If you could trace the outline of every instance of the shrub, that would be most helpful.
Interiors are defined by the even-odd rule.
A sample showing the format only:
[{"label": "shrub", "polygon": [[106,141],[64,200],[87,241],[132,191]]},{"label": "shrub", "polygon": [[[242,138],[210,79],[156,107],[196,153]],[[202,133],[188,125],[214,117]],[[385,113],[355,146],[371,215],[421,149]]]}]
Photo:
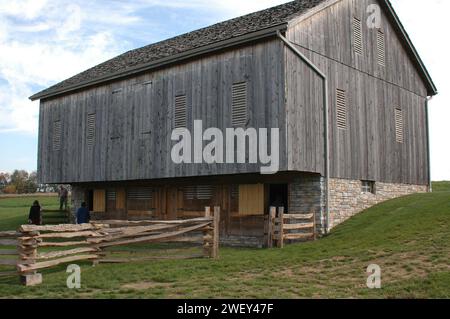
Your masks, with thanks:
[{"label": "shrub", "polygon": [[9,185],[7,186],[3,189],[3,193],[8,194],[15,194],[17,193],[17,189],[16,186],[13,185]]}]

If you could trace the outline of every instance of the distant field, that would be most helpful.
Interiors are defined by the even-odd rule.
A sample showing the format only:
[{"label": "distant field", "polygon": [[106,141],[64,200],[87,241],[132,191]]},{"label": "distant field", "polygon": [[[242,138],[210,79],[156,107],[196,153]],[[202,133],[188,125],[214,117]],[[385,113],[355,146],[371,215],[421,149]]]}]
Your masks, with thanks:
[{"label": "distant field", "polygon": [[[0,278],[0,298],[247,298],[450,298],[450,183],[435,184],[435,192],[431,194],[417,194],[380,204],[362,213],[336,228],[329,236],[315,242],[287,246],[283,249],[242,249],[220,248],[221,259],[216,261],[207,260],[157,261],[123,264],[104,264],[94,267],[87,263],[82,263],[82,288],[78,290],[67,289],[65,266],[44,271],[44,284],[36,287],[21,287],[16,276]],[[0,229],[14,229],[26,219],[30,199],[0,199]],[[382,270],[382,290],[369,290],[366,286],[366,267],[371,264],[378,264]],[[56,208],[58,204],[56,197],[41,199],[46,208]]]}]

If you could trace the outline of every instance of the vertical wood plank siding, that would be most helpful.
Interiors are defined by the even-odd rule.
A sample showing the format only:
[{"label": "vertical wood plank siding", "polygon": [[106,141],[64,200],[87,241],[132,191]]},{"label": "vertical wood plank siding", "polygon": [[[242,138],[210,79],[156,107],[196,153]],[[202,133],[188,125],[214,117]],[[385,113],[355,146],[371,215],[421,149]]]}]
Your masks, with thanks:
[{"label": "vertical wood plank siding", "polygon": [[[163,178],[259,173],[260,165],[249,164],[223,165],[194,164],[176,165],[171,162],[170,154],[173,143],[170,138],[175,125],[185,119],[188,127],[192,132],[194,120],[203,120],[204,128],[216,127],[223,130],[233,126],[233,84],[246,83],[246,118],[250,128],[280,128],[280,171],[323,173],[324,157],[322,80],[276,38],[263,42],[233,49],[124,80],[41,102],[39,142],[39,180],[44,183],[76,183],[147,180]],[[427,90],[416,68],[410,61],[398,37],[386,16],[382,14],[382,30],[368,28],[366,8],[373,0],[342,0],[303,21],[289,26],[286,37],[291,41],[329,77],[331,176],[335,178],[426,185],[428,180],[426,121],[424,106]],[[337,89],[345,91],[346,129],[339,129],[336,108],[338,101]],[[354,51],[354,17],[361,18],[362,55]],[[404,143],[396,143],[395,107],[402,109]],[[237,88],[234,95],[236,124],[243,125],[241,113],[243,96]],[[61,121],[61,151],[53,150],[53,125],[54,121]],[[89,147],[88,114],[95,114],[95,134],[93,146]],[[186,114],[173,111],[175,107],[186,110]],[[180,196],[173,192],[174,201]]]},{"label": "vertical wood plank siding", "polygon": [[[392,183],[401,183],[426,185],[428,180],[425,106],[426,88],[416,69],[409,59],[396,33],[383,12],[382,19],[383,40],[378,29],[369,29],[366,24],[367,14],[365,8],[374,1],[364,0],[343,0],[288,29],[287,38],[296,44],[297,48],[316,64],[329,77],[331,177],[359,180],[373,180]],[[288,124],[288,147],[292,152],[289,156],[289,169],[294,170],[323,172],[322,152],[323,120],[321,115],[323,104],[321,99],[322,93],[320,87],[321,83],[291,51],[286,49],[286,68]],[[336,88],[346,91],[348,121],[346,130],[339,129],[336,108],[338,104]],[[363,55],[357,54],[353,48],[353,17],[362,17]],[[395,107],[402,108],[403,115],[404,143],[397,143],[395,113]],[[383,52],[380,45],[384,45]]]},{"label": "vertical wood plank siding", "polygon": [[[247,90],[246,94],[248,127],[261,128],[280,128],[281,171],[287,169],[286,159],[284,86],[283,47],[279,40],[274,39],[266,42],[250,45],[136,77],[42,102],[39,171],[40,181],[47,183],[69,183],[135,180],[178,177],[220,175],[242,173],[260,173],[260,164],[213,165],[201,164],[174,165],[171,159],[171,148],[175,143],[171,141],[171,131],[185,121],[193,134],[193,120],[203,120],[203,130],[214,126],[223,130],[232,127],[232,84],[246,83]],[[52,122],[61,118],[62,136],[62,148],[60,152],[52,151]],[[96,113],[95,140],[92,147],[88,147],[88,115]]]}]

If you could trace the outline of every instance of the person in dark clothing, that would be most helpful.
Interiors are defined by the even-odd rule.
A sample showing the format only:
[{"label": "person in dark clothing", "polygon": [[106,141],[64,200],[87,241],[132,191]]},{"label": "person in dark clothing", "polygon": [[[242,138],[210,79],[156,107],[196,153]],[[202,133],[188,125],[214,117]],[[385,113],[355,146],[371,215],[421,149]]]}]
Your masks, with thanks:
[{"label": "person in dark clothing", "polygon": [[41,225],[42,224],[41,207],[38,201],[36,201],[38,200],[34,201],[33,205],[30,209],[29,216],[29,224],[37,225]]},{"label": "person in dark clothing", "polygon": [[62,211],[64,206],[65,211],[66,209],[67,211],[68,194],[68,190],[64,187],[61,184],[59,192],[60,206],[60,210]]},{"label": "person in dark clothing", "polygon": [[84,201],[81,206],[77,211],[77,224],[85,224],[90,222],[90,213],[86,203]]}]

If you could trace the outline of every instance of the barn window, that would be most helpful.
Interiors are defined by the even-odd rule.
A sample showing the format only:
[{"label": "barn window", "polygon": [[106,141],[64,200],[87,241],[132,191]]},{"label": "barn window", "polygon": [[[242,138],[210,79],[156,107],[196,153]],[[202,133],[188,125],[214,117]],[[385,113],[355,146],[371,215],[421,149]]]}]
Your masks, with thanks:
[{"label": "barn window", "polygon": [[377,33],[377,56],[378,64],[382,66],[385,66],[385,37],[384,33],[380,30],[378,30]]},{"label": "barn window", "polygon": [[247,82],[242,82],[233,84],[232,89],[232,127],[246,127],[248,119],[247,108]]},{"label": "barn window", "polygon": [[213,193],[213,187],[209,185],[198,185],[196,186],[189,186],[184,188],[184,195],[185,199],[190,200],[208,200],[212,199]]},{"label": "barn window", "polygon": [[404,141],[404,124],[403,113],[402,109],[398,108],[395,108],[395,127],[396,141],[399,143],[403,143]]},{"label": "barn window", "polygon": [[346,95],[346,91],[338,89],[336,91],[336,108],[337,126],[339,129],[343,129],[343,130],[347,129],[347,106]]},{"label": "barn window", "polygon": [[209,206],[213,206],[212,200],[214,195],[215,187],[210,185],[198,185],[196,186],[187,186],[182,189],[183,193],[183,215],[186,217],[193,217],[204,216],[205,207]]},{"label": "barn window", "polygon": [[154,189],[147,187],[143,187],[141,188],[134,188],[128,189],[127,194],[127,207],[129,211],[136,211],[140,212],[149,211],[154,209],[154,204],[153,200],[154,196]]},{"label": "barn window", "polygon": [[354,46],[354,50],[357,54],[362,55],[363,55],[363,40],[362,23],[361,19],[354,17],[353,20],[353,34]]},{"label": "barn window", "polygon": [[367,194],[367,193],[376,194],[376,191],[375,182],[371,181],[362,181],[362,193]]},{"label": "barn window", "polygon": [[90,148],[92,148],[94,144],[95,138],[95,134],[96,134],[95,130],[96,114],[94,113],[92,114],[88,114],[87,119],[87,134],[86,132],[87,146]]},{"label": "barn window", "polygon": [[61,148],[61,133],[62,135],[61,126],[61,121],[58,120],[53,123],[53,150],[55,151],[59,151]]},{"label": "barn window", "polygon": [[187,126],[187,100],[186,95],[180,95],[175,97],[175,101],[174,120],[174,128],[177,129],[182,128],[186,128]]}]

